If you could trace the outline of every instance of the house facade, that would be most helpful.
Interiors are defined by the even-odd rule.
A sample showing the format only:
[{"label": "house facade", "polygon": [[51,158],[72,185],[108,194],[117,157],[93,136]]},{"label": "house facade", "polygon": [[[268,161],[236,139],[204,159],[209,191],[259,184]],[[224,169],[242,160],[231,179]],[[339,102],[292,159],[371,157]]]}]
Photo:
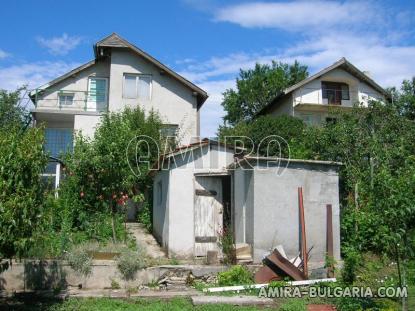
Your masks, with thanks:
[{"label": "house facade", "polygon": [[116,112],[128,107],[140,107],[147,112],[153,109],[159,113],[165,126],[167,135],[178,133],[181,139],[180,143],[188,143],[194,137],[199,136],[200,128],[200,109],[207,98],[207,93],[154,58],[118,35],[114,33],[98,42],[93,46],[95,56],[93,60],[34,90],[29,94],[35,107],[31,112],[36,125],[43,124],[46,128],[46,148],[55,158],[60,153],[72,148],[74,132],[80,132],[84,135],[92,137],[102,115],[108,112]]},{"label": "house facade", "polygon": [[388,97],[387,92],[371,78],[368,73],[360,70],[344,58],[330,66],[294,85],[286,89],[280,94],[268,105],[259,112],[259,115],[288,115],[300,118],[306,123],[310,125],[318,125],[332,120],[334,112],[339,109],[349,109],[357,104],[365,106],[372,100],[385,101]]}]

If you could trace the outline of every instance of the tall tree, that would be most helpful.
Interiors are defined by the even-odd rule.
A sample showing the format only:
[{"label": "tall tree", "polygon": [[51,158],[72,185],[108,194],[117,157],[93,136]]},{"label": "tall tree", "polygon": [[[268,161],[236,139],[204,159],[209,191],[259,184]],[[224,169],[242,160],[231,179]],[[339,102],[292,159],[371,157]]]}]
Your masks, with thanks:
[{"label": "tall tree", "polygon": [[23,126],[24,120],[25,112],[24,108],[20,105],[21,93],[26,88],[20,88],[15,91],[0,90],[0,127],[5,128],[12,127],[16,126],[19,127]]},{"label": "tall tree", "polygon": [[292,65],[274,61],[270,65],[257,63],[253,69],[244,70],[240,70],[239,76],[236,80],[236,90],[232,89],[228,89],[223,93],[224,97],[222,104],[226,113],[224,120],[228,125],[235,125],[239,122],[252,120],[254,116],[274,98],[286,88],[304,79],[308,76],[307,66],[302,65],[296,61]]}]

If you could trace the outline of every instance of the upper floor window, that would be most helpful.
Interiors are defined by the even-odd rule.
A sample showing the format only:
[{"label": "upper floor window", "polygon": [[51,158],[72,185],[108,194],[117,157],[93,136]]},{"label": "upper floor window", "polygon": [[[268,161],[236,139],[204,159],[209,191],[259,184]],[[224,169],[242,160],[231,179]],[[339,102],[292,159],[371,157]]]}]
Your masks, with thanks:
[{"label": "upper floor window", "polygon": [[344,83],[330,82],[322,82],[322,97],[328,100],[328,104],[335,105],[341,105],[341,101],[344,100],[349,100],[350,98],[349,89],[348,85]]},{"label": "upper floor window", "polygon": [[151,85],[152,80],[150,75],[126,74],[124,74],[123,95],[124,98],[131,98],[133,99],[137,98],[147,100],[151,100]]},{"label": "upper floor window", "polygon": [[59,94],[59,105],[62,106],[69,106],[73,105],[74,99],[74,94],[70,94],[62,93],[63,94]]}]

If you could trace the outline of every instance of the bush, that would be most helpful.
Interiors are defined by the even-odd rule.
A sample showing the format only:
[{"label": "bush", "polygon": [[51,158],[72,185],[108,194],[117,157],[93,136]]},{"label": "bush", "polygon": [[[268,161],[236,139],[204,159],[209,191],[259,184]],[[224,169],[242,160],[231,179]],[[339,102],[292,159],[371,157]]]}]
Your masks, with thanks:
[{"label": "bush", "polygon": [[136,252],[129,249],[126,249],[121,252],[120,256],[116,259],[117,263],[117,267],[122,276],[125,280],[130,280],[134,279],[136,274],[138,270],[144,268],[146,265],[146,261],[145,254],[143,249],[139,248]]},{"label": "bush", "polygon": [[84,277],[88,277],[92,272],[92,258],[90,254],[89,256],[87,249],[82,245],[74,247],[73,247],[71,251],[67,253],[66,258],[71,268],[82,276]]},{"label": "bush", "polygon": [[235,264],[236,262],[236,251],[234,241],[234,236],[232,230],[228,230],[227,231],[225,227],[223,231],[219,236],[219,240],[218,244],[221,249],[222,249],[223,257],[223,263],[228,265],[231,264]]},{"label": "bush", "polygon": [[353,283],[356,279],[356,273],[358,268],[361,263],[361,259],[362,259],[361,255],[354,249],[352,248],[348,248],[345,252],[344,261],[344,265],[342,271],[342,279],[345,284],[353,284]]},{"label": "bush", "polygon": [[253,282],[253,276],[251,272],[245,267],[240,265],[236,265],[231,267],[232,268],[224,272],[220,272],[218,275],[218,284],[221,286],[244,285],[247,284],[252,284]]},{"label": "bush", "polygon": [[152,232],[152,218],[151,207],[150,203],[146,201],[145,203],[144,201],[138,212],[137,217],[138,222],[144,225],[145,229],[150,233]]}]

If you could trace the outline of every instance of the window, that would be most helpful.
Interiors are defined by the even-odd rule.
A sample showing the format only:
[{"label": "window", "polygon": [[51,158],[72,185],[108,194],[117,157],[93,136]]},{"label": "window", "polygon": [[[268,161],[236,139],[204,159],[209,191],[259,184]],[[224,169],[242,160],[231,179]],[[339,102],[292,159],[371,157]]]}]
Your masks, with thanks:
[{"label": "window", "polygon": [[88,108],[94,110],[98,109],[102,109],[105,107],[107,100],[107,80],[106,78],[102,78],[90,77],[88,83]]},{"label": "window", "polygon": [[328,82],[322,82],[322,97],[328,100],[328,104],[335,105],[341,105],[341,100],[349,100],[350,98],[348,85],[344,83]]},{"label": "window", "polygon": [[59,97],[59,105],[62,106],[69,106],[73,105],[74,99],[74,94],[60,94]]},{"label": "window", "polygon": [[45,151],[49,152],[51,156],[55,157],[59,157],[62,153],[66,153],[72,151],[73,145],[73,134],[72,129],[54,128],[46,128],[45,131],[45,146],[44,144]]},{"label": "window", "polygon": [[335,117],[326,117],[326,123],[329,124],[336,124],[337,120]]},{"label": "window", "polygon": [[174,137],[177,135],[178,125],[173,124],[170,124],[166,125],[162,125],[162,127],[160,130],[160,134],[165,137]]},{"label": "window", "polygon": [[151,75],[124,74],[123,95],[124,98],[129,98],[133,99],[137,98],[147,100],[151,99]]}]

